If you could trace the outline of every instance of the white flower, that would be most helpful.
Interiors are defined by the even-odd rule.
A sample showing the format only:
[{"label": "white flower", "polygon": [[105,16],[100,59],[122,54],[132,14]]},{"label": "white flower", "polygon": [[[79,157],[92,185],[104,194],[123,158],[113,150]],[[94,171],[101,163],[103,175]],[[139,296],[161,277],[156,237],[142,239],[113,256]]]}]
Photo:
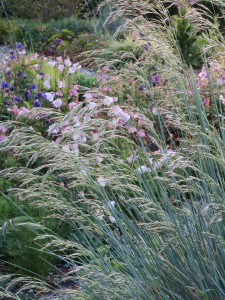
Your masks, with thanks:
[{"label": "white flower", "polygon": [[51,87],[49,79],[46,79],[43,83],[44,88],[46,89],[50,89]]},{"label": "white flower", "polygon": [[69,152],[70,150],[70,146],[67,144],[66,144],[62,146],[62,150],[66,152]]},{"label": "white flower", "polygon": [[52,102],[54,107],[59,108],[61,107],[63,102],[62,101],[60,98],[57,98],[56,100]]},{"label": "white flower", "polygon": [[104,177],[101,176],[97,178],[97,180],[100,186],[105,187],[108,180]]},{"label": "white flower", "polygon": [[84,96],[85,100],[87,100],[87,101],[92,99],[93,97],[91,93],[85,93]]},{"label": "white flower", "polygon": [[60,72],[63,72],[64,68],[64,65],[59,65],[58,68]]},{"label": "white flower", "polygon": [[137,158],[140,156],[136,155],[136,153],[132,154],[127,158],[128,163],[131,163],[139,159]]},{"label": "white flower", "polygon": [[72,64],[69,58],[68,58],[64,60],[64,64],[69,67],[72,65]]},{"label": "white flower", "polygon": [[76,63],[74,64],[70,67],[69,68],[69,74],[72,74],[79,70],[81,67],[82,66],[78,64],[80,63]]},{"label": "white flower", "polygon": [[103,104],[107,106],[109,106],[114,102],[118,101],[118,98],[114,97],[106,96],[105,97],[103,100]]},{"label": "white flower", "polygon": [[57,80],[58,88],[61,89],[66,87],[66,86],[65,82],[58,79]]},{"label": "white flower", "polygon": [[112,114],[118,117],[119,117],[125,122],[129,121],[130,117],[130,115],[124,112],[119,105],[116,105],[112,107],[111,110]]},{"label": "white flower", "polygon": [[87,106],[87,108],[91,110],[96,107],[97,104],[94,102],[89,102]]},{"label": "white flower", "polygon": [[136,171],[141,174],[148,172],[152,172],[150,171],[152,170],[145,165],[142,165],[144,166],[140,166],[139,169],[138,167]]},{"label": "white flower", "polygon": [[115,218],[113,216],[109,216],[110,223],[111,222],[113,223],[116,222]]},{"label": "white flower", "polygon": [[53,92],[47,92],[46,94],[45,92],[46,98],[49,102],[52,102],[54,99],[55,93]]},{"label": "white flower", "polygon": [[103,158],[102,157],[98,155],[97,157],[96,155],[96,160],[97,164],[100,164],[103,160]]},{"label": "white flower", "polygon": [[51,125],[50,125],[47,131],[49,135],[52,134],[57,134],[59,132],[59,128],[56,128],[56,124],[55,123]]},{"label": "white flower", "polygon": [[76,156],[80,155],[79,154],[79,148],[78,144],[72,144],[71,143],[70,148],[73,152],[75,155]]},{"label": "white flower", "polygon": [[53,61],[49,61],[48,64],[49,66],[54,67],[55,67],[56,63],[56,62],[52,60]]},{"label": "white flower", "polygon": [[73,138],[73,140],[79,143],[85,143],[86,142],[86,138],[85,135],[84,135],[80,133],[75,133],[72,138]]}]

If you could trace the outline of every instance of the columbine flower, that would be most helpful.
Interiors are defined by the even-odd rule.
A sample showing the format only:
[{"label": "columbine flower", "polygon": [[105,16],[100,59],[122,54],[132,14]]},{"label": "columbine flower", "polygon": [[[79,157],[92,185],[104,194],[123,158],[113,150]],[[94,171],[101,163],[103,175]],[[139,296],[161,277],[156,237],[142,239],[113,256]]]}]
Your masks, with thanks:
[{"label": "columbine flower", "polygon": [[140,85],[139,85],[138,89],[139,91],[143,91],[144,89],[144,85],[142,84]]},{"label": "columbine flower", "polygon": [[72,64],[72,63],[69,58],[65,59],[64,62],[65,66],[66,66],[70,67]]},{"label": "columbine flower", "polygon": [[70,103],[69,104],[69,109],[72,110],[77,104],[75,101]]},{"label": "columbine flower", "polygon": [[0,143],[2,141],[7,137],[3,134],[1,135],[0,136]]},{"label": "columbine flower", "polygon": [[91,110],[97,106],[98,105],[94,102],[89,102],[87,106],[87,108]]},{"label": "columbine flower", "polygon": [[52,102],[53,106],[56,108],[60,108],[61,107],[63,103],[61,99],[59,98],[56,99],[56,100]]},{"label": "columbine flower", "polygon": [[73,138],[73,140],[79,143],[85,143],[87,139],[86,138],[84,134],[80,133],[75,133],[72,138]]},{"label": "columbine flower", "polygon": [[36,96],[38,99],[46,99],[46,94],[43,92],[38,92]]},{"label": "columbine flower", "polygon": [[70,67],[69,68],[68,73],[71,74],[75,73],[77,71],[81,68],[81,65],[78,64],[80,63],[76,63],[74,64]]},{"label": "columbine flower", "polygon": [[48,135],[54,134],[58,134],[59,132],[59,128],[56,127],[58,126],[54,123],[51,125],[50,125],[47,131],[48,133]]},{"label": "columbine flower", "polygon": [[137,160],[138,160],[138,157],[140,156],[136,155],[136,153],[133,154],[133,152],[127,159],[128,163],[132,163]]},{"label": "columbine flower", "polygon": [[36,107],[41,107],[40,99],[39,101],[38,99],[34,101],[33,106]]},{"label": "columbine flower", "polygon": [[17,96],[14,96],[14,101],[18,103],[21,103],[23,101],[21,97]]},{"label": "columbine flower", "polygon": [[29,87],[30,87],[30,90],[37,90],[38,89],[37,85],[33,82],[32,82]]},{"label": "columbine flower", "polygon": [[59,71],[62,72],[63,72],[64,68],[64,65],[60,64],[58,67]]},{"label": "columbine flower", "polygon": [[55,93],[53,92],[47,92],[49,93],[45,93],[46,97],[46,99],[47,101],[52,102],[54,99]]},{"label": "columbine flower", "polygon": [[51,88],[50,80],[48,79],[46,79],[43,83],[44,88],[48,90]]},{"label": "columbine flower", "polygon": [[145,130],[141,129],[138,131],[137,130],[137,135],[140,137],[146,137],[146,135]]},{"label": "columbine flower", "polygon": [[66,87],[66,86],[65,82],[58,79],[57,80],[58,88],[61,89]]},{"label": "columbine flower", "polygon": [[157,74],[156,74],[152,76],[151,79],[153,84],[160,84],[161,80],[159,75]]},{"label": "columbine flower", "polygon": [[139,169],[138,167],[136,171],[140,174],[147,173],[145,172],[149,172],[152,170],[145,165],[142,165],[144,166],[140,166]]},{"label": "columbine flower", "polygon": [[52,67],[55,67],[56,63],[54,60],[52,60],[48,62],[48,65]]},{"label": "columbine flower", "polygon": [[32,95],[28,90],[24,90],[23,94],[24,96],[27,100],[31,100],[33,97]]},{"label": "columbine flower", "polygon": [[77,92],[78,86],[76,85],[74,85],[73,89],[70,90],[69,93],[70,96],[78,96],[79,95],[78,90]]},{"label": "columbine flower", "polygon": [[55,38],[54,42],[56,46],[60,45],[62,41],[60,38]]},{"label": "columbine flower", "polygon": [[116,116],[121,118],[124,122],[128,122],[130,118],[130,115],[124,112],[119,105],[114,105],[116,106],[111,107],[111,113]]},{"label": "columbine flower", "polygon": [[90,93],[85,93],[83,96],[87,102],[88,101],[91,100],[93,97],[94,96]]},{"label": "columbine flower", "polygon": [[2,83],[1,81],[1,88],[3,89],[7,89],[11,86],[10,85],[7,81],[3,81]]},{"label": "columbine flower", "polygon": [[224,98],[221,94],[219,98],[219,99],[224,106],[225,104],[225,96]]},{"label": "columbine flower", "polygon": [[119,99],[115,97],[104,96],[106,97],[103,99],[103,104],[107,106],[110,106],[112,103],[117,101]]},{"label": "columbine flower", "polygon": [[6,131],[6,127],[2,125],[0,125],[0,133],[5,133]]},{"label": "columbine flower", "polygon": [[17,42],[19,43],[16,43],[16,49],[21,51],[22,49],[23,51],[23,47],[24,48],[22,43],[21,42]]}]

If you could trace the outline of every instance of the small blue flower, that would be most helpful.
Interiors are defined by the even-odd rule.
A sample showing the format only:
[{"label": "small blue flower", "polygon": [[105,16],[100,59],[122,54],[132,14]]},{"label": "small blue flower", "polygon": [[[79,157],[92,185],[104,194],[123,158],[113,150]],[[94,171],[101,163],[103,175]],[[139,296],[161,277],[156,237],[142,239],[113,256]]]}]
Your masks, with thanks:
[{"label": "small blue flower", "polygon": [[160,84],[161,80],[159,75],[158,74],[154,74],[151,78],[153,84]]},{"label": "small blue flower", "polygon": [[24,48],[22,43],[21,42],[17,42],[19,43],[16,43],[16,49],[19,50],[23,50],[23,48]]},{"label": "small blue flower", "polygon": [[41,107],[40,99],[39,101],[38,99],[34,101],[33,106],[36,107]]},{"label": "small blue flower", "polygon": [[17,96],[14,96],[14,101],[18,103],[21,103],[23,101],[21,97]]},{"label": "small blue flower", "polygon": [[8,78],[11,74],[11,71],[10,70],[6,72],[5,74]]},{"label": "small blue flower", "polygon": [[46,94],[43,92],[38,92],[36,96],[38,99],[46,99]]},{"label": "small blue flower", "polygon": [[24,95],[26,99],[31,100],[33,98],[31,93],[27,90],[24,90],[23,95]]},{"label": "small blue flower", "polygon": [[59,38],[55,38],[55,40],[54,41],[57,46],[61,44],[62,40]]},{"label": "small blue flower", "polygon": [[12,60],[16,59],[15,53],[14,52],[10,52],[10,59]]},{"label": "small blue flower", "polygon": [[18,71],[17,76],[19,78],[23,76],[22,72],[20,71]]},{"label": "small blue flower", "polygon": [[3,101],[3,105],[6,106],[10,106],[10,102],[8,98],[7,100],[6,97]]},{"label": "small blue flower", "polygon": [[30,85],[30,89],[33,90],[37,90],[39,88],[37,86],[33,81]]},{"label": "small blue flower", "polygon": [[1,84],[1,88],[3,89],[7,89],[10,88],[10,84],[6,81],[3,81]]},{"label": "small blue flower", "polygon": [[139,86],[138,90],[141,91],[145,90],[144,89],[144,85],[142,84],[140,85]]}]

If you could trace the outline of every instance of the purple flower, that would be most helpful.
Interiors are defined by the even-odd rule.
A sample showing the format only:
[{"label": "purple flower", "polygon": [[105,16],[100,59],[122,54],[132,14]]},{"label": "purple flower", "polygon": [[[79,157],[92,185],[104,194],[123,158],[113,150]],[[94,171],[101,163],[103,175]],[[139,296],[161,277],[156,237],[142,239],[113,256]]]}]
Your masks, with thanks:
[{"label": "purple flower", "polygon": [[1,88],[4,89],[8,89],[10,86],[8,82],[7,81],[3,81],[1,84]]},{"label": "purple flower", "polygon": [[61,44],[62,40],[59,38],[55,38],[55,40],[54,41],[57,46]]},{"label": "purple flower", "polygon": [[22,102],[22,98],[18,96],[14,96],[14,101],[18,103],[21,103]]},{"label": "purple flower", "polygon": [[17,76],[19,78],[23,76],[22,72],[20,71],[18,71]]},{"label": "purple flower", "polygon": [[22,43],[21,42],[17,42],[19,43],[16,43],[16,49],[20,50],[24,50],[22,49],[24,48]]},{"label": "purple flower", "polygon": [[39,99],[46,99],[46,94],[43,92],[38,92],[36,97]]},{"label": "purple flower", "polygon": [[30,89],[32,90],[36,90],[38,88],[36,84],[33,82],[30,84]]},{"label": "purple flower", "polygon": [[33,106],[36,107],[41,107],[40,99],[39,101],[38,99],[34,101]]},{"label": "purple flower", "polygon": [[158,74],[154,74],[151,78],[153,84],[160,84],[161,80],[159,75]]},{"label": "purple flower", "polygon": [[6,106],[10,106],[10,101],[9,100],[5,98],[3,101],[3,105]]},{"label": "purple flower", "polygon": [[24,95],[26,99],[31,100],[32,99],[32,95],[28,90],[24,90],[23,95]]},{"label": "purple flower", "polygon": [[15,53],[14,52],[10,52],[10,59],[12,60],[16,59]]},{"label": "purple flower", "polygon": [[144,85],[142,84],[140,85],[139,86],[138,90],[141,91],[145,90],[144,89]]}]

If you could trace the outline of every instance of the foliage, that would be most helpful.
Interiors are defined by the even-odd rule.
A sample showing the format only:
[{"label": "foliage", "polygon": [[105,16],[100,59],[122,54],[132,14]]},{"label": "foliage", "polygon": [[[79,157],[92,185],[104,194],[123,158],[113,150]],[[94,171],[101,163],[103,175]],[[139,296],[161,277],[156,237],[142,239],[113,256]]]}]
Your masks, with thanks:
[{"label": "foliage", "polygon": [[195,32],[194,27],[189,19],[184,17],[187,13],[188,12],[181,8],[177,11],[179,11],[179,15],[177,15],[173,16],[173,22],[175,37],[176,38],[181,51],[183,57],[188,66],[189,65],[191,64],[194,68],[198,68],[202,66],[202,61],[201,57],[203,48],[204,47],[206,42],[204,38],[200,36]]}]

